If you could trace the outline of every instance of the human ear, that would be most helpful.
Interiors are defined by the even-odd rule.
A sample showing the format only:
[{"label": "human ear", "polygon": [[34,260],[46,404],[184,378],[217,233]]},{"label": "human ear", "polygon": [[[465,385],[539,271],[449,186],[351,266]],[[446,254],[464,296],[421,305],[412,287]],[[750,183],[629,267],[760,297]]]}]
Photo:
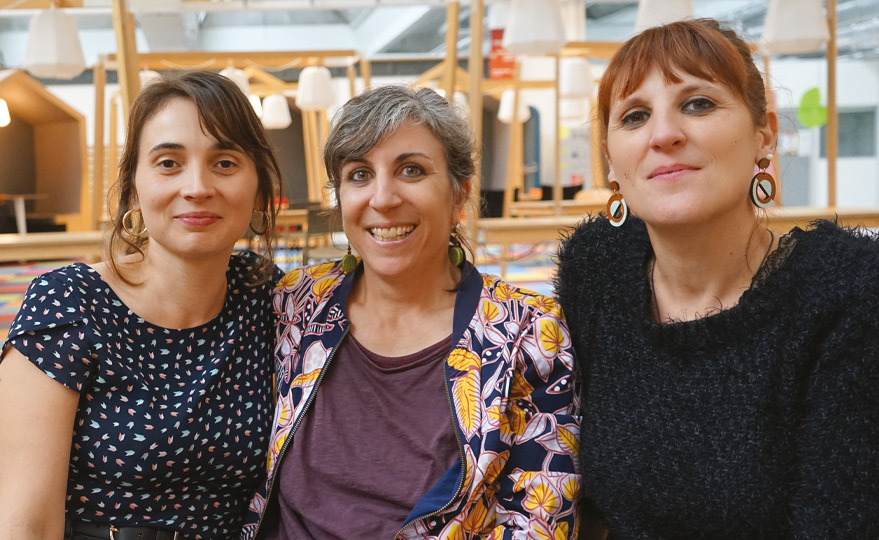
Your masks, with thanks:
[{"label": "human ear", "polygon": [[757,129],[758,135],[759,152],[758,160],[770,154],[775,154],[777,145],[778,131],[778,118],[776,112],[768,111],[766,114],[766,121],[765,125]]}]

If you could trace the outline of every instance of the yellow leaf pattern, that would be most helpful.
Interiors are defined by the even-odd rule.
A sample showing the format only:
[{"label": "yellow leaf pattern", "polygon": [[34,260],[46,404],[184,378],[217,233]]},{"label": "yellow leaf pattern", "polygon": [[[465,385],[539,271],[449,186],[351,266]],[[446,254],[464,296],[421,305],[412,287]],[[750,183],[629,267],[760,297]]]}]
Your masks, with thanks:
[{"label": "yellow leaf pattern", "polygon": [[459,371],[469,371],[472,369],[478,369],[482,366],[479,357],[469,350],[459,348],[454,350],[453,350],[449,357],[448,362],[449,366]]},{"label": "yellow leaf pattern", "polygon": [[510,391],[509,399],[513,401],[526,398],[532,394],[533,388],[519,371],[515,371],[513,375],[513,379]]},{"label": "yellow leaf pattern", "polygon": [[464,521],[463,526],[464,530],[471,533],[477,533],[481,531],[485,522],[488,512],[481,499],[473,505]]},{"label": "yellow leaf pattern", "polygon": [[314,265],[306,268],[306,272],[308,276],[316,280],[319,280],[326,275],[332,270],[335,264],[334,262],[328,262],[322,264]]},{"label": "yellow leaf pattern", "polygon": [[554,540],[568,540],[570,536],[569,534],[570,528],[568,522],[560,522],[557,527],[554,534]]},{"label": "yellow leaf pattern", "polygon": [[550,319],[540,321],[540,342],[544,350],[548,353],[553,354],[557,353],[564,344],[565,338],[557,321]]},{"label": "yellow leaf pattern", "polygon": [[296,284],[299,280],[303,273],[299,270],[295,270],[285,274],[283,278],[279,282],[276,287],[277,288],[292,289]]},{"label": "yellow leaf pattern", "polygon": [[500,312],[499,306],[489,301],[482,301],[482,310],[483,318],[487,321],[491,322],[496,320],[500,318],[501,310]]},{"label": "yellow leaf pattern", "polygon": [[563,485],[563,495],[567,500],[575,501],[579,498],[580,484],[575,478],[571,478],[566,481]]},{"label": "yellow leaf pattern", "polygon": [[316,369],[314,370],[300,375],[295,378],[292,383],[292,386],[296,387],[299,386],[307,386],[315,381],[319,377],[320,373],[320,369]]},{"label": "yellow leaf pattern", "polygon": [[547,484],[540,482],[532,485],[527,495],[523,501],[523,506],[531,512],[540,515],[553,515],[559,506],[559,498]]},{"label": "yellow leaf pattern", "polygon": [[335,281],[331,279],[326,279],[315,282],[313,289],[312,288],[313,292],[317,298],[322,298],[327,291],[331,289],[334,285]]},{"label": "yellow leaf pattern", "polygon": [[479,372],[475,370],[471,370],[464,375],[456,379],[453,387],[454,399],[461,429],[469,440],[476,431],[476,426],[478,425],[479,379]]}]

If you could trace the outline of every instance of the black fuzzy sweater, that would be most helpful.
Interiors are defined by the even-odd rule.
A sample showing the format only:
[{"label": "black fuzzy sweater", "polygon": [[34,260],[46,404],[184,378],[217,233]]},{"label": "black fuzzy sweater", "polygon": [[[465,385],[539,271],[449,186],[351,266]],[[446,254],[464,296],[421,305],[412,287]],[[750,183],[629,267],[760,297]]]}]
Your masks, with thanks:
[{"label": "black fuzzy sweater", "polygon": [[793,229],[770,256],[736,306],[693,321],[657,324],[650,317],[651,292],[646,269],[653,254],[644,223],[634,218],[617,230],[600,218],[585,222],[562,243],[555,289],[567,318],[578,356],[583,415],[581,453],[587,525],[591,518],[604,519],[614,540],[640,539],[879,538],[879,241],[868,233],[841,229],[831,222],[816,222],[810,230]]}]

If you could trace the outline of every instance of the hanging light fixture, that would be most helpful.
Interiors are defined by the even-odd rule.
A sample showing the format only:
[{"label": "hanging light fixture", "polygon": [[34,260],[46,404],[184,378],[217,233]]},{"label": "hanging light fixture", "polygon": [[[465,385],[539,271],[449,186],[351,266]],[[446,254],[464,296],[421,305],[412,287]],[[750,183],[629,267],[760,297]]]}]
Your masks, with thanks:
[{"label": "hanging light fixture", "polygon": [[764,23],[761,45],[765,51],[776,54],[795,54],[815,51],[825,47],[830,38],[827,20],[823,9],[821,0],[770,0]]},{"label": "hanging light fixture", "polygon": [[249,94],[248,99],[255,112],[258,117],[262,118],[263,111],[262,104],[259,97],[255,94]]},{"label": "hanging light fixture", "polygon": [[588,121],[588,117],[590,113],[590,101],[586,98],[562,98],[559,102],[559,116],[561,120],[579,122],[584,123]]},{"label": "hanging light fixture", "polygon": [[503,47],[514,54],[541,55],[559,53],[566,43],[565,30],[558,0],[513,0],[511,5],[502,43]]},{"label": "hanging light fixture", "polygon": [[634,32],[638,33],[650,27],[659,26],[676,21],[691,18],[693,17],[692,0],[640,0],[639,3]]},{"label": "hanging light fixture", "polygon": [[565,98],[590,98],[593,92],[594,82],[590,63],[586,58],[580,57],[563,57],[560,61],[559,86],[560,97]]},{"label": "hanging light fixture", "polygon": [[305,111],[312,110],[321,110],[326,109],[333,105],[334,101],[334,95],[330,70],[323,66],[308,66],[301,71],[299,78],[295,102],[298,108]]},{"label": "hanging light fixture", "polygon": [[[498,112],[498,119],[502,122],[508,124],[513,123],[513,114],[515,97],[514,90],[504,90],[501,96]],[[523,99],[520,92],[518,103],[518,122],[523,123],[527,122],[531,117],[530,109]]]},{"label": "hanging light fixture", "polygon": [[82,73],[86,68],[75,18],[70,15],[55,9],[53,1],[52,8],[40,12],[30,20],[24,68],[33,75],[40,78],[71,79]]},{"label": "hanging light fixture", "polygon": [[154,70],[144,69],[139,72],[139,78],[141,89],[151,83],[162,79],[161,74]]},{"label": "hanging light fixture", "polygon": [[292,124],[292,118],[286,96],[283,94],[272,94],[264,98],[262,106],[263,110],[262,119],[263,124],[266,129],[285,129]]},{"label": "hanging light fixture", "polygon": [[229,66],[220,71],[220,75],[221,75],[233,81],[246,96],[250,94],[249,78],[242,69],[236,68],[232,66]]},{"label": "hanging light fixture", "polygon": [[11,118],[7,103],[4,99],[0,98],[0,127],[4,127],[10,124]]}]

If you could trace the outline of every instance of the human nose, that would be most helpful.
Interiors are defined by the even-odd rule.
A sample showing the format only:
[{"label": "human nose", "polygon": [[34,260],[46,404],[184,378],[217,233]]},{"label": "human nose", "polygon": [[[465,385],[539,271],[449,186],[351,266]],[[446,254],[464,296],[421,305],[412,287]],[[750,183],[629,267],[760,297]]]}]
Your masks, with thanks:
[{"label": "human nose", "polygon": [[680,123],[678,116],[671,112],[654,111],[651,117],[651,122],[652,126],[650,143],[651,147],[657,150],[667,150],[676,147],[683,146],[686,142],[686,135]]},{"label": "human nose", "polygon": [[184,197],[190,199],[198,199],[207,198],[213,195],[214,187],[210,173],[205,167],[197,166],[192,166],[187,168],[183,176],[184,181],[181,192]]},{"label": "human nose", "polygon": [[401,200],[398,190],[397,183],[391,174],[387,173],[379,173],[376,178],[373,184],[373,192],[370,201],[370,206],[377,210],[383,210],[395,207],[400,204]]}]

